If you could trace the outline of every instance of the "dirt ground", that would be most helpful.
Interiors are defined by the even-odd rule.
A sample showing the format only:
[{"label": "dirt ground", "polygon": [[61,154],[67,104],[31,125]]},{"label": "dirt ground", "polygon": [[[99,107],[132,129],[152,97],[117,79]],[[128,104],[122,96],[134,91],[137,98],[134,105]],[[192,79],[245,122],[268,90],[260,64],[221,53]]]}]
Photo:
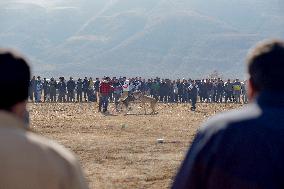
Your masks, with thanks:
[{"label": "dirt ground", "polygon": [[[29,103],[31,123],[31,127],[35,132],[47,137],[55,140],[73,151],[77,156],[80,161],[85,173],[90,188],[110,189],[115,188],[123,189],[126,188],[156,188],[158,189],[170,187],[177,170],[195,134],[201,123],[207,120],[209,116],[230,109],[239,107],[241,105],[227,104],[198,104],[196,112],[190,112],[190,104],[159,104],[157,109],[158,115],[143,115],[143,111],[138,104],[132,107],[131,115],[122,115],[124,114],[106,116],[97,112],[97,105],[93,103],[74,104],[35,104]],[[156,141],[160,138],[164,139],[164,144]]]}]

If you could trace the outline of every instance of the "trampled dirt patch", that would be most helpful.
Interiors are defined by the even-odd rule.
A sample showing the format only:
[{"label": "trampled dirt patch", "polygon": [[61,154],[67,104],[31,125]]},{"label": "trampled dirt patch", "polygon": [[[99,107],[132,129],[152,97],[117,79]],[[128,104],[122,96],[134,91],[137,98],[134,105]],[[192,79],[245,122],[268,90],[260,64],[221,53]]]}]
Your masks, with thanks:
[{"label": "trampled dirt patch", "polygon": [[[74,104],[29,104],[31,123],[31,128],[36,132],[42,135],[55,140],[73,151],[78,157],[85,172],[90,188],[95,188],[106,189],[117,188],[121,189],[126,188],[169,188],[177,170],[197,130],[203,122],[216,113],[239,107],[241,105],[227,104],[198,104],[196,112],[190,112],[190,104],[159,104],[157,108],[158,115],[143,115],[143,111],[138,104],[133,106],[132,115],[126,115],[121,114],[105,116],[97,112],[97,105],[92,103]],[[160,138],[164,139],[164,144],[156,141]]]}]

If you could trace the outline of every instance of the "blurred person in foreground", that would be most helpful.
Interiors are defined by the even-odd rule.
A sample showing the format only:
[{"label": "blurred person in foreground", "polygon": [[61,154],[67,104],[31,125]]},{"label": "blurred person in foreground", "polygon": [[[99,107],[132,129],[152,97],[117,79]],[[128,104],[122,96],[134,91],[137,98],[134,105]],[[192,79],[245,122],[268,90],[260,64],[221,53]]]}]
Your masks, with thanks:
[{"label": "blurred person in foreground", "polygon": [[[0,49],[0,84],[12,93],[0,93],[0,168],[0,188],[11,189],[86,189],[88,188],[77,160],[69,151],[57,144],[49,140],[35,134],[25,129],[26,127],[25,123],[27,116],[26,106],[28,97],[30,74],[30,69],[24,58],[8,50]],[[11,79],[9,75],[15,75]]]},{"label": "blurred person in foreground", "polygon": [[182,189],[186,188],[195,189],[277,189],[284,188],[284,94],[284,41],[268,41],[261,43],[251,51],[248,57],[248,72],[249,76],[248,85],[248,95],[249,99],[252,103],[242,109],[218,115],[207,122],[200,130],[197,134],[185,159],[176,177],[172,187],[174,189]]}]

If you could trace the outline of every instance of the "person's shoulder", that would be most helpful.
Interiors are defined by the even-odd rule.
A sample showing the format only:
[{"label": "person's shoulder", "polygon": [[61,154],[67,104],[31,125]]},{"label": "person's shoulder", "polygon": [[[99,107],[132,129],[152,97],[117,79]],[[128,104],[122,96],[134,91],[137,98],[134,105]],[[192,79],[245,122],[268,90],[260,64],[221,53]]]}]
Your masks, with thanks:
[{"label": "person's shoulder", "polygon": [[72,152],[56,142],[31,132],[27,132],[26,135],[29,145],[34,147],[36,150],[41,151],[41,154],[45,154],[46,157],[49,157],[54,160],[59,162],[63,161],[68,163],[71,164],[77,164],[77,159],[73,153]]},{"label": "person's shoulder", "polygon": [[221,113],[217,115],[212,117],[206,122],[201,126],[200,131],[202,133],[214,134],[227,129],[234,125],[240,125],[245,122],[251,121],[256,119],[261,115],[262,111],[258,105],[256,104],[249,104],[242,108],[233,110],[227,112]]},{"label": "person's shoulder", "polygon": [[65,188],[71,188],[69,189],[78,188],[87,189],[88,187],[85,181],[83,172],[80,166],[79,162],[73,153],[64,147],[57,143],[44,137],[43,137],[31,132],[25,132],[25,136],[27,140],[25,146],[29,153],[31,152],[30,156],[32,156],[33,161],[37,163],[39,162],[41,163],[37,166],[41,166],[41,168],[46,174],[50,176],[55,177],[62,182]]}]

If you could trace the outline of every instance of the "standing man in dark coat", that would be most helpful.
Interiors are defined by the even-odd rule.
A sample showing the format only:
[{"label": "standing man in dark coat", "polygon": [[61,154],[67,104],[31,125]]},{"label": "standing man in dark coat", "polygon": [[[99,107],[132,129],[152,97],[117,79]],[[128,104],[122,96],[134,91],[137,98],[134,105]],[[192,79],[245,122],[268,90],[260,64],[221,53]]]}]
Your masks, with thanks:
[{"label": "standing man in dark coat", "polygon": [[196,110],[196,106],[198,94],[199,89],[197,84],[195,80],[192,80],[190,86],[188,88],[191,101],[192,104],[191,111],[195,111]]},{"label": "standing man in dark coat", "polygon": [[224,87],[224,82],[220,79],[222,78],[218,78],[217,85],[217,98],[216,99],[217,103],[222,103],[223,101]]},{"label": "standing man in dark coat", "polygon": [[58,88],[59,93],[58,100],[60,102],[66,102],[66,85],[64,77],[60,77],[60,79],[59,77],[60,81],[57,86]]},{"label": "standing man in dark coat", "polygon": [[83,88],[83,83],[81,78],[79,78],[76,85],[77,98],[77,102],[82,102],[82,98]]},{"label": "standing man in dark coat", "polygon": [[[188,81],[184,79],[182,85],[182,91],[183,89],[182,96],[182,102],[184,103],[189,101],[189,93],[188,89],[189,85]],[[188,80],[191,81],[191,80],[192,79]]]},{"label": "standing man in dark coat", "polygon": [[121,84],[120,83],[118,79],[115,79],[113,85],[112,83],[113,90],[113,94],[115,107],[116,111],[118,111],[119,99],[121,98],[122,92],[123,89]]},{"label": "standing man in dark coat", "polygon": [[229,78],[228,80],[225,84],[224,88],[225,92],[225,103],[229,102],[228,101],[228,99],[231,103],[233,100],[232,101],[233,89],[233,85],[230,80]]},{"label": "standing man in dark coat", "polygon": [[56,80],[52,77],[50,80],[50,101],[52,102],[56,102],[56,92],[57,84]]},{"label": "standing man in dark coat", "polygon": [[158,100],[159,99],[159,95],[160,83],[158,79],[154,79],[154,81],[151,85],[151,88],[153,92],[153,97]]},{"label": "standing man in dark coat", "polygon": [[87,99],[89,84],[89,82],[86,76],[83,81],[83,93],[85,102],[89,101]]},{"label": "standing man in dark coat", "polygon": [[36,82],[36,86],[35,97],[35,101],[36,103],[40,103],[42,102],[41,100],[42,90],[43,88],[41,78],[42,77],[38,76]]},{"label": "standing man in dark coat", "polygon": [[161,81],[159,90],[160,102],[163,102],[167,99],[165,99],[167,91],[167,85],[164,79],[161,80],[163,81]]},{"label": "standing man in dark coat", "polygon": [[100,79],[98,78],[96,78],[94,85],[95,95],[97,103],[99,100],[98,93],[99,95],[99,93]]},{"label": "standing man in dark coat", "polygon": [[177,89],[178,93],[178,102],[182,103],[180,102],[182,102],[183,92],[183,86],[180,80],[181,79],[177,79],[176,83],[178,90]]},{"label": "standing man in dark coat", "polygon": [[45,79],[47,78],[44,78],[43,83],[43,87],[44,101],[45,102],[50,99],[47,99],[49,95],[49,90],[50,92],[49,87],[49,82]]},{"label": "standing man in dark coat", "polygon": [[70,79],[67,83],[67,92],[68,90],[67,97],[67,101],[69,102],[73,102],[75,99],[75,95],[74,91],[75,93],[76,84],[72,77],[70,77]]},{"label": "standing man in dark coat", "polygon": [[276,41],[270,41],[258,45],[255,49],[250,52],[248,59],[248,71],[249,75],[248,88],[248,93],[249,99],[254,102],[240,110],[219,115],[207,122],[197,134],[187,155],[178,173],[173,185],[172,189],[283,189],[284,187],[284,125],[284,98],[283,94],[284,90],[284,42]]},{"label": "standing man in dark coat", "polygon": [[206,83],[207,98],[208,100],[206,101],[212,103],[213,101],[213,95],[214,91],[213,86],[213,80],[208,79]]},{"label": "standing man in dark coat", "polygon": [[36,91],[36,78],[34,75],[33,77],[30,81],[29,88],[29,96],[31,101],[34,102],[35,95]]}]

